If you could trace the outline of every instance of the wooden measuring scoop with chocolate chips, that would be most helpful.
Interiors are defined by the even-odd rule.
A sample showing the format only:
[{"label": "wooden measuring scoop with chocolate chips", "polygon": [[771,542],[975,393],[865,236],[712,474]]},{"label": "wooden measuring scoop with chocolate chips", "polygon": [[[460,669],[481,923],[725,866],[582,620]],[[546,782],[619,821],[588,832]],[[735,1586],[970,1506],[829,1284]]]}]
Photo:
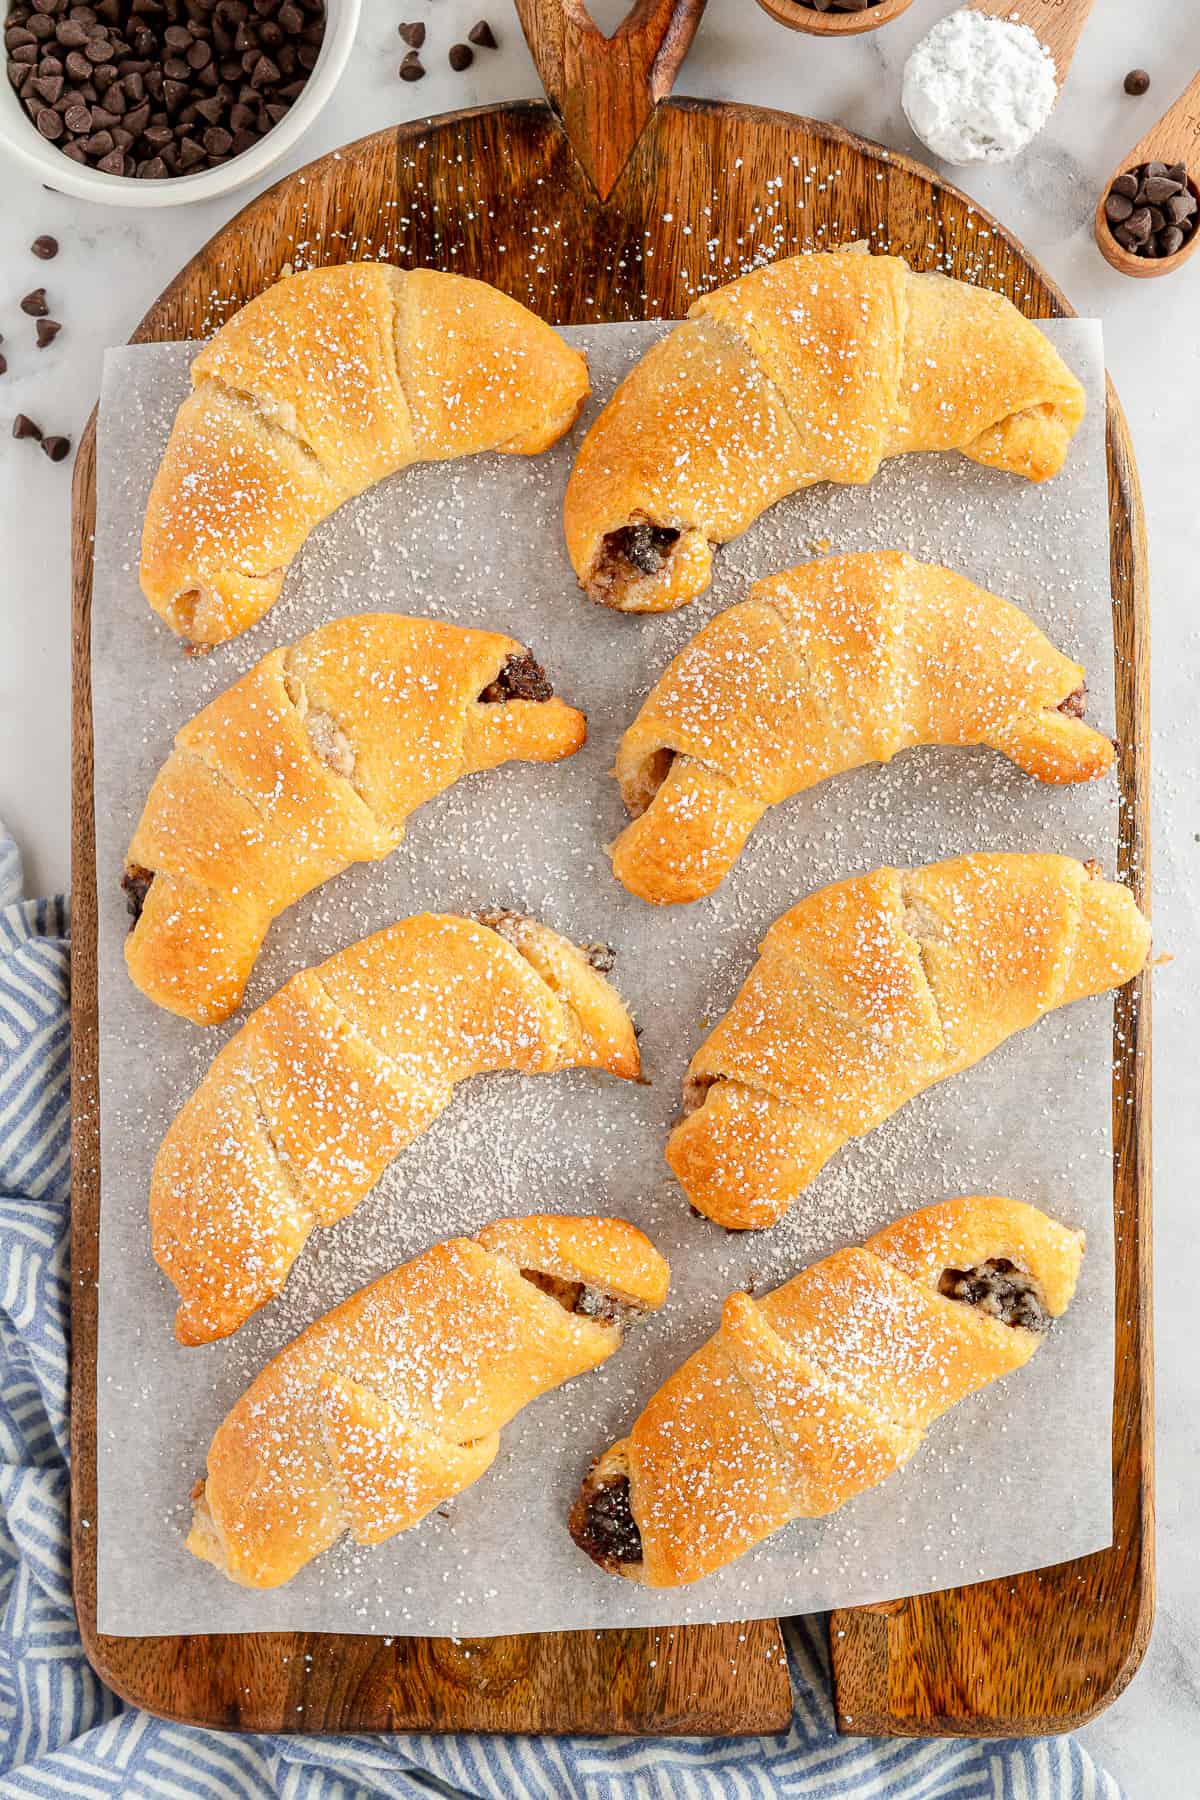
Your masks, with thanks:
[{"label": "wooden measuring scoop with chocolate chips", "polygon": [[1124,159],[1098,203],[1095,224],[1097,242],[1108,263],[1120,272],[1141,278],[1169,273],[1185,261],[1197,245],[1200,220],[1200,73],[1179,98]]}]

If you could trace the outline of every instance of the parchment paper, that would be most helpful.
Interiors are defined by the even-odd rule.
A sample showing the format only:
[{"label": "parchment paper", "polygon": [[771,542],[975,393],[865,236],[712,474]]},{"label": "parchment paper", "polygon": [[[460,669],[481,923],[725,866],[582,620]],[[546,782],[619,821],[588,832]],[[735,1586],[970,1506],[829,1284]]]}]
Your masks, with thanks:
[{"label": "parchment paper", "polygon": [[[829,549],[902,547],[949,564],[1022,605],[1088,670],[1090,719],[1111,730],[1113,715],[1101,336],[1097,324],[1070,320],[1045,328],[1088,386],[1088,417],[1062,475],[1041,489],[950,456],[900,459],[864,488],[818,488],[783,503],[718,556],[713,591],[675,616],[613,616],[580,596],[562,547],[558,508],[577,436],[536,462],[490,457],[408,471],[345,508],[315,533],[289,575],[284,597],[253,632],[206,657],[188,661],[137,591],[138,540],[146,494],[186,379],[189,345],[118,349],[106,357],[101,413],[93,645],[100,934],[102,1221],[98,1393],[100,1630],[120,1634],[308,1629],[469,1635],[784,1615],[1000,1576],[1095,1550],[1109,1544],[1112,1285],[1110,1098],[1111,1000],[1103,997],[1052,1016],[841,1152],[772,1233],[729,1236],[691,1215],[662,1158],[686,1060],[743,980],[767,924],[805,891],[884,862],[914,864],[973,849],[1053,849],[1099,857],[1111,873],[1116,839],[1115,784],[1042,788],[992,752],[918,751],[835,780],[770,812],[717,896],[688,908],[651,910],[615,884],[604,849],[624,820],[611,766],[616,740],[668,656],[754,579]],[[716,1326],[722,1297],[740,1284],[764,1288],[903,1212],[949,1194],[1007,1193],[1042,1205],[1089,1234],[1076,1304],[1027,1369],[956,1408],[898,1477],[826,1520],[795,1523],[732,1568],[690,1589],[654,1594],[600,1573],[576,1551],[564,1527],[569,1502],[590,1458],[625,1430],[660,1380]],[[224,1344],[185,1351],[172,1338],[174,1294],[151,1260],[146,1208],[151,1162],[167,1124],[229,1034],[294,971],[417,909],[469,910],[493,904],[529,910],[577,939],[612,941],[619,953],[614,977],[642,1025],[647,1088],[592,1075],[481,1077],[398,1159],[357,1213],[308,1247],[281,1297]],[[386,607],[506,630],[536,649],[561,693],[589,713],[588,748],[557,768],[515,765],[463,782],[414,817],[400,852],[321,887],[272,927],[240,1017],[207,1031],[156,1010],[130,985],[121,956],[127,921],[119,883],[127,841],[178,725],[273,646],[341,613]],[[477,1485],[412,1531],[369,1553],[343,1543],[276,1593],[245,1593],[184,1552],[189,1492],[219,1421],[266,1359],[328,1307],[431,1242],[508,1214],[533,1210],[618,1212],[642,1225],[672,1260],[671,1301],[603,1369],[532,1405],[506,1430],[497,1463]],[[596,407],[661,324],[572,330],[591,358]]]}]

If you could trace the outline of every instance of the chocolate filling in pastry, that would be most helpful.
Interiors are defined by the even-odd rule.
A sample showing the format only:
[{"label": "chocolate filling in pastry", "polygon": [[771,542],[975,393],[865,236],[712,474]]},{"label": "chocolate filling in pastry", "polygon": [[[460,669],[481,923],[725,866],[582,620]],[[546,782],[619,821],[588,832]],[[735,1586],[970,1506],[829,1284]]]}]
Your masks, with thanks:
[{"label": "chocolate filling in pastry", "polygon": [[501,703],[514,699],[521,699],[542,702],[549,700],[553,694],[553,688],[542,667],[530,652],[519,656],[510,654],[496,678],[483,689],[479,696],[481,704]]},{"label": "chocolate filling in pastry", "polygon": [[632,1514],[629,1477],[623,1475],[597,1479],[589,1472],[569,1518],[569,1528],[576,1545],[595,1562],[610,1573],[618,1573],[621,1567],[641,1563],[643,1554],[640,1532]]},{"label": "chocolate filling in pastry", "polygon": [[647,521],[637,521],[607,534],[604,539],[597,575],[604,581],[635,579],[639,576],[654,576],[661,571],[680,535],[677,529],[655,525]]},{"label": "chocolate filling in pastry", "polygon": [[1039,1286],[1031,1277],[1007,1258],[995,1258],[967,1270],[944,1269],[939,1280],[939,1292],[944,1296],[971,1306],[1009,1326],[1020,1327],[1042,1334],[1048,1330],[1052,1321],[1045,1307]]},{"label": "chocolate filling in pastry", "polygon": [[1056,710],[1069,717],[1082,720],[1085,716],[1087,691],[1086,684],[1081,684],[1059,703]]},{"label": "chocolate filling in pastry", "polygon": [[126,897],[127,910],[130,916],[130,931],[134,928],[140,918],[149,889],[154,879],[154,872],[136,865],[130,865],[126,869],[119,884]]},{"label": "chocolate filling in pastry", "polygon": [[591,1287],[580,1281],[568,1280],[540,1270],[522,1269],[521,1274],[524,1279],[555,1300],[566,1312],[582,1315],[604,1324],[620,1323],[633,1309],[602,1290]]}]

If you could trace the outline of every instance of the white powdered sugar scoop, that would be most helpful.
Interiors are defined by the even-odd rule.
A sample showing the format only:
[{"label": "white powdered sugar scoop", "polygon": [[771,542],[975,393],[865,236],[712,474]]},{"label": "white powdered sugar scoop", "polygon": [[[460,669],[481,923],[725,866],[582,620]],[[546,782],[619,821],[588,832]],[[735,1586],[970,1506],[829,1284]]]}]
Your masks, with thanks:
[{"label": "white powdered sugar scoop", "polygon": [[914,132],[938,158],[953,164],[1008,161],[1024,149],[1046,122],[1057,98],[1059,78],[1054,58],[1029,25],[966,8],[938,22],[914,47],[904,69],[901,106]]}]

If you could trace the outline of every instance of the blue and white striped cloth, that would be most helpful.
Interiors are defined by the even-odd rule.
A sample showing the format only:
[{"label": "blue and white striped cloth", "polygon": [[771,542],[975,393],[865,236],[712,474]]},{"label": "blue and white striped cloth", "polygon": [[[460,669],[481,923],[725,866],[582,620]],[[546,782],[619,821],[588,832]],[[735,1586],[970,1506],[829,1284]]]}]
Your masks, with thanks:
[{"label": "blue and white striped cloth", "polygon": [[822,1620],[793,1621],[787,1629],[797,1707],[788,1734],[760,1740],[634,1740],[454,1737],[239,1737],[165,1723],[124,1705],[93,1676],[82,1651],[70,1600],[66,1391],[68,1308],[69,927],[65,900],[22,900],[18,852],[0,829],[0,1649],[0,1795],[79,1800],[359,1800],[383,1796],[467,1795],[498,1800],[686,1796],[755,1800],[781,1795],[834,1800],[1121,1800],[1117,1787],[1069,1737],[1020,1743],[838,1739],[832,1710]]}]

